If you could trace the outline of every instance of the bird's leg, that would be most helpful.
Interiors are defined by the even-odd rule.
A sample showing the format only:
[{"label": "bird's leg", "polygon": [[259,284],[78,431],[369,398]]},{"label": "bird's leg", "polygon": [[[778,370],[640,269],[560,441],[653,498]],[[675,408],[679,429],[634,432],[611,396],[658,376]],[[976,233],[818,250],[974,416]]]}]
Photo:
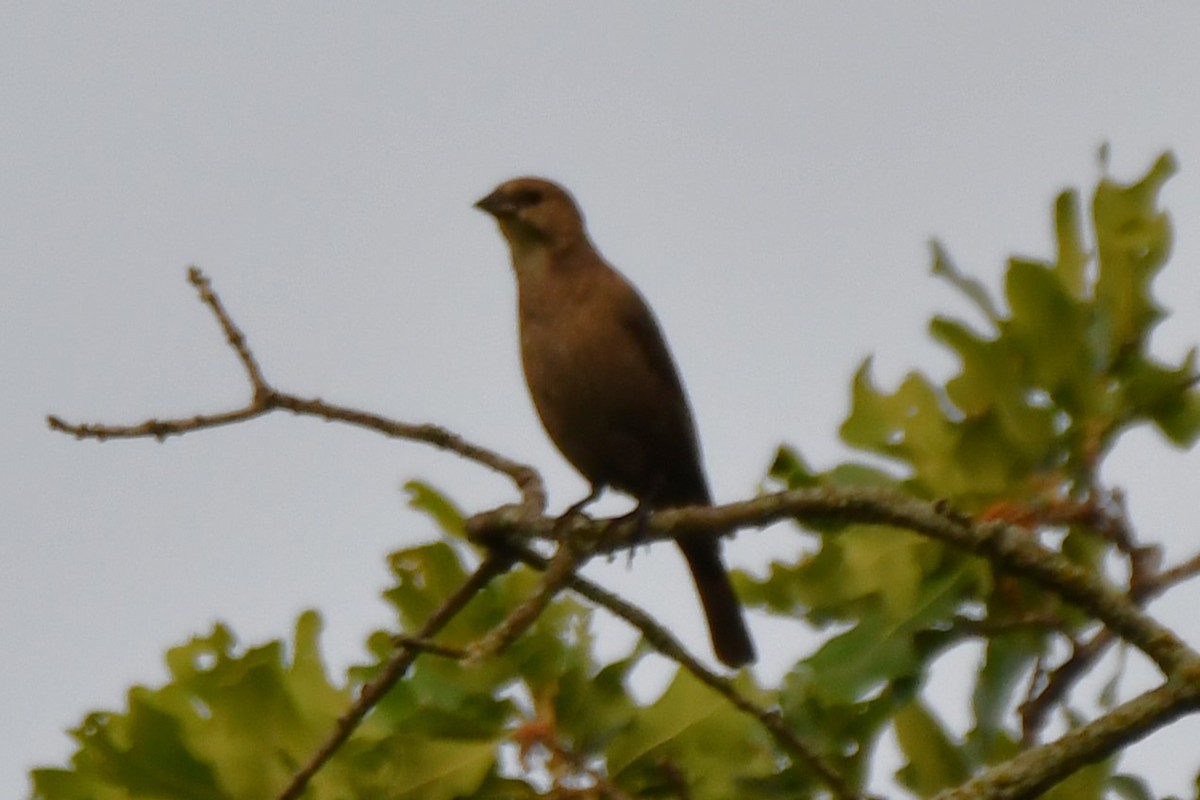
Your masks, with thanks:
[{"label": "bird's leg", "polygon": [[581,515],[584,508],[596,500],[605,489],[605,483],[597,483],[591,485],[588,495],[583,498],[566,509],[554,522],[554,530],[557,531],[572,521],[577,515]]},{"label": "bird's leg", "polygon": [[615,524],[633,522],[633,529],[629,537],[628,562],[631,566],[638,546],[645,543],[649,516],[654,509],[656,499],[659,494],[660,484],[656,484],[652,489],[643,496],[639,498],[636,506],[632,511],[616,520]]},{"label": "bird's leg", "polygon": [[649,544],[645,542],[648,519],[652,509],[652,504],[646,500],[641,500],[633,510],[619,519],[619,522],[631,521],[633,525],[633,530],[628,538],[629,546],[627,553],[627,566],[631,566],[638,547],[644,544],[648,550]]}]

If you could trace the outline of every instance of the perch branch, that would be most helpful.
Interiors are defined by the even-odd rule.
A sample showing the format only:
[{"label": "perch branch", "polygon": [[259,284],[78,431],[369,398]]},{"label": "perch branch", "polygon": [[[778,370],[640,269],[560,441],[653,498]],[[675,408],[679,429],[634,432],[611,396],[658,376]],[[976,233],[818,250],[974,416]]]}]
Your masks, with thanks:
[{"label": "perch branch", "polygon": [[1166,675],[1200,662],[1200,656],[1171,631],[1141,610],[1135,601],[1113,588],[1102,578],[1035,541],[1022,528],[1002,522],[974,522],[941,510],[938,505],[911,498],[897,491],[873,488],[822,487],[789,490],[723,506],[680,508],[653,512],[639,528],[633,521],[614,525],[611,521],[578,519],[557,532],[550,520],[524,522],[508,508],[485,513],[467,520],[467,532],[473,537],[499,534],[548,537],[596,536],[598,552],[608,552],[629,545],[636,533],[643,542],[678,539],[691,535],[712,536],[712,532],[764,526],[784,519],[882,524],[911,530],[991,561],[998,569],[1021,576],[1060,596],[1094,616],[1126,640],[1146,653]]}]

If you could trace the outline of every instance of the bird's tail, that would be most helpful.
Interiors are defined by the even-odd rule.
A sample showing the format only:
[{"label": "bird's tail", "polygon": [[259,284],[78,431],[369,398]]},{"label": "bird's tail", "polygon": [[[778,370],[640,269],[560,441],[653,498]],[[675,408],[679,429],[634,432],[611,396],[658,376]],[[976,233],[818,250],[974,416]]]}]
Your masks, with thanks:
[{"label": "bird's tail", "polygon": [[706,539],[693,536],[679,543],[689,566],[706,615],[713,647],[718,659],[729,667],[736,668],[755,660],[755,650],[744,621],[742,610],[720,556],[720,542],[718,538]]}]

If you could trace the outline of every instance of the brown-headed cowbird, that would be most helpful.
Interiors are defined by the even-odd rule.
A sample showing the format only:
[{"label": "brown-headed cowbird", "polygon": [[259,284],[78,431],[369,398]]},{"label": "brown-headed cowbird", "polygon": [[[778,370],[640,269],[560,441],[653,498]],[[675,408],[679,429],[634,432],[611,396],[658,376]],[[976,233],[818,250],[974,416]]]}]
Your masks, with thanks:
[{"label": "brown-headed cowbird", "polygon": [[[630,494],[644,510],[711,504],[692,416],[679,376],[653,313],[634,287],[599,255],[586,233],[583,217],[572,197],[561,187],[546,180],[526,177],[506,181],[475,205],[495,218],[508,244],[518,285],[520,348],[526,380],[541,421],[556,446],[592,485],[592,497],[607,485]],[[719,539],[690,536],[678,541],[690,568],[706,614],[715,653],[727,666],[736,667],[754,661],[755,653],[734,591],[721,560]]]}]

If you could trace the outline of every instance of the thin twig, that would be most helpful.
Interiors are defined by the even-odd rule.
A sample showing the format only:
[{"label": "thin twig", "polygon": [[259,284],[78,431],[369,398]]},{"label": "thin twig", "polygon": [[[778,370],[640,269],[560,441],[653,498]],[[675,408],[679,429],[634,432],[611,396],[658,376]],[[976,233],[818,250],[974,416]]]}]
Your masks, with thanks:
[{"label": "thin twig", "polygon": [[1022,723],[1022,747],[1029,747],[1036,743],[1037,736],[1044,726],[1050,711],[1079,679],[1088,673],[1090,667],[1116,638],[1109,629],[1101,629],[1088,640],[1073,646],[1071,656],[1056,668],[1048,672],[1040,692],[1024,701],[1018,709]]},{"label": "thin twig", "polygon": [[[641,632],[644,638],[662,654],[678,663],[699,680],[725,698],[738,709],[756,719],[786,752],[813,772],[840,800],[850,800],[861,796],[846,784],[842,776],[788,727],[779,712],[762,708],[737,691],[730,680],[708,669],[671,634],[644,611],[576,574],[570,574],[567,584],[572,590],[623,619]],[[552,565],[549,560],[524,545],[512,543],[508,549],[517,559],[538,570],[546,570]]]},{"label": "thin twig", "polygon": [[571,579],[576,569],[586,558],[585,551],[568,542],[562,542],[556,553],[543,570],[544,574],[536,592],[524,601],[503,620],[468,649],[468,662],[476,663],[500,653],[533,624],[552,599]]},{"label": "thin twig", "polygon": [[181,418],[152,419],[133,425],[83,424],[69,423],[54,414],[47,417],[49,428],[78,438],[98,440],[136,438],[152,438],[161,441],[170,436],[246,421],[279,409],[367,428],[387,436],[423,443],[455,454],[505,475],[513,481],[522,495],[521,516],[540,516],[546,508],[546,493],[540,477],[532,467],[509,459],[491,450],[469,442],[456,434],[436,425],[402,423],[376,414],[327,403],[319,399],[306,399],[278,391],[268,384],[244,334],[232,319],[207,277],[196,266],[188,270],[188,280],[197,289],[200,299],[216,317],[228,343],[246,372],[251,389],[251,401],[242,408],[211,415],[197,415]]},{"label": "thin twig", "polygon": [[1157,596],[1162,591],[1192,577],[1200,573],[1200,554],[1198,554],[1176,566],[1160,572],[1149,581],[1150,587],[1154,592],[1151,597]]},{"label": "thin twig", "polygon": [[51,429],[71,435],[78,439],[92,439],[103,442],[109,439],[125,439],[152,438],[161,442],[170,436],[247,421],[270,412],[272,406],[253,403],[240,409],[209,415],[195,415],[187,418],[171,419],[150,419],[135,425],[82,424],[69,423],[54,415],[47,416],[47,424]]},{"label": "thin twig", "polygon": [[454,660],[464,660],[467,656],[467,652],[462,648],[445,645],[426,639],[401,634],[391,637],[393,645],[398,648],[407,648],[420,653],[426,653]]},{"label": "thin twig", "polygon": [[[337,721],[331,734],[310,758],[308,762],[294,774],[291,781],[278,795],[278,800],[294,800],[302,794],[311,778],[347,740],[365,716],[387,693],[405,673],[420,652],[417,648],[401,646],[383,666],[375,678],[363,686],[357,699]],[[509,558],[493,553],[487,557],[468,578],[428,619],[414,637],[420,640],[428,640],[449,623],[468,603],[480,591],[493,579],[507,570],[511,562]]]},{"label": "thin twig", "polygon": [[1064,624],[1060,616],[1049,612],[1031,612],[1020,616],[1000,619],[990,617],[980,618],[957,615],[950,620],[950,628],[947,632],[959,638],[970,636],[990,638],[1030,630],[1050,632],[1061,631]]},{"label": "thin twig", "polygon": [[[1088,513],[1080,512],[1079,518],[1071,521],[1083,522],[1102,535],[1126,556],[1129,563],[1128,598],[1140,608],[1171,586],[1200,572],[1200,555],[1169,570],[1160,570],[1162,552],[1158,546],[1138,546],[1128,514],[1124,496],[1120,489],[1107,493],[1108,502],[1103,505],[1094,501],[1084,505]],[[1019,708],[1022,727],[1022,747],[1029,747],[1036,743],[1038,735],[1045,725],[1050,712],[1067,694],[1116,639],[1112,631],[1106,628],[1097,632],[1085,643],[1075,642],[1069,657],[1048,674],[1039,692],[1026,698]]]},{"label": "thin twig", "polygon": [[261,369],[249,348],[244,335],[228,314],[220,300],[211,287],[211,282],[198,267],[193,266],[188,269],[188,280],[198,291],[202,302],[210,308],[225,334],[227,341],[234,350],[246,371],[256,398],[261,393],[270,391]]}]

